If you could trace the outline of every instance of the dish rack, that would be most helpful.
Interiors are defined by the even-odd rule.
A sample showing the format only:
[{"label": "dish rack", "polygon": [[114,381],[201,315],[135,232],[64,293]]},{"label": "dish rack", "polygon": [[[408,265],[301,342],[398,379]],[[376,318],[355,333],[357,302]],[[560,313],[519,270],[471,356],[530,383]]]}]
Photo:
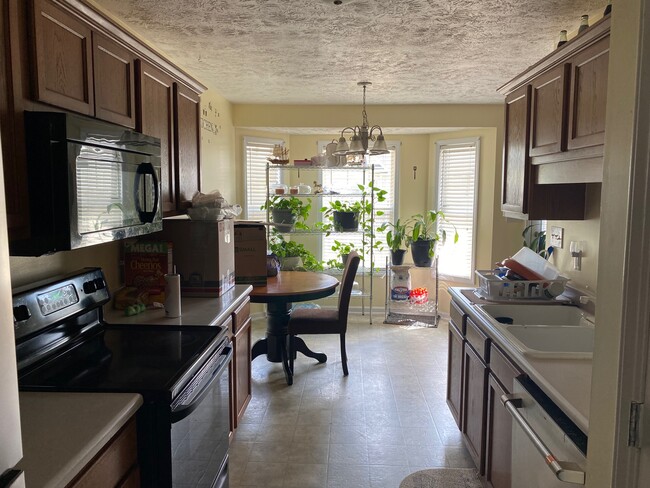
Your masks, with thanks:
[{"label": "dish rack", "polygon": [[554,279],[534,280],[509,280],[498,275],[497,272],[490,270],[476,270],[475,272],[479,280],[479,288],[476,290],[478,295],[488,300],[499,301],[523,299],[528,299],[551,300],[561,293],[569,280],[568,278],[560,277]]}]

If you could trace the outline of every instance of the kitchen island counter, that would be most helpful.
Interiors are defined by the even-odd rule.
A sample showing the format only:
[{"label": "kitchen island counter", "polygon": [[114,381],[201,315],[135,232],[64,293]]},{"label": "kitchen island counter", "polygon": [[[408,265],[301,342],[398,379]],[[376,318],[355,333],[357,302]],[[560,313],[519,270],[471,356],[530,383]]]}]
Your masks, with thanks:
[{"label": "kitchen island counter", "polygon": [[19,396],[23,447],[23,458],[17,467],[25,472],[27,486],[50,488],[67,486],[135,414],[142,403],[142,398],[139,394],[125,393],[69,393],[47,392],[20,392]]},{"label": "kitchen island counter", "polygon": [[517,349],[508,339],[506,334],[481,317],[477,311],[475,305],[478,301],[474,302],[467,297],[463,288],[450,288],[449,292],[457,304],[478,324],[482,327],[492,341],[505,351],[509,357],[537,384],[584,433],[588,435],[590,393],[591,387],[592,359],[559,359],[527,357],[520,353]]}]

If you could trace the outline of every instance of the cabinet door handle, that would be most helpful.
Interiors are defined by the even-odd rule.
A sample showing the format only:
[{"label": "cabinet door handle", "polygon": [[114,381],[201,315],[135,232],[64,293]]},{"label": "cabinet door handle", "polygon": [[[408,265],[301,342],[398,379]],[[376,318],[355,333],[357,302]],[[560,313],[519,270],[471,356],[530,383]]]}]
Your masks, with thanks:
[{"label": "cabinet door handle", "polygon": [[553,472],[557,479],[563,482],[585,485],[585,474],[576,463],[557,460],[553,454],[526,420],[521,414],[518,409],[523,407],[523,403],[522,399],[512,394],[502,395],[500,399],[503,405],[527,436],[544,459],[547,465]]}]

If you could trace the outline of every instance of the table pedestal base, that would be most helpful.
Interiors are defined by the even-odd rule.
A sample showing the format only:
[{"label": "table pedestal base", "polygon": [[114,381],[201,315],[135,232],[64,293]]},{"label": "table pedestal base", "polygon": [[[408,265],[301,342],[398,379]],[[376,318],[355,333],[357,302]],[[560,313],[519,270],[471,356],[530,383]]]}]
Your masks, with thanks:
[{"label": "table pedestal base", "polygon": [[[257,341],[252,348],[252,359],[266,353],[267,360],[271,362],[282,363],[286,381],[289,386],[293,383],[293,373],[289,366],[289,347],[288,324],[290,316],[291,307],[291,303],[286,302],[282,303],[269,303],[267,307],[267,316],[268,314],[266,337]],[[294,337],[295,352],[300,352],[304,355],[315,359],[322,364],[327,361],[327,356],[323,353],[315,352],[308,348],[304,340],[299,337]]]}]

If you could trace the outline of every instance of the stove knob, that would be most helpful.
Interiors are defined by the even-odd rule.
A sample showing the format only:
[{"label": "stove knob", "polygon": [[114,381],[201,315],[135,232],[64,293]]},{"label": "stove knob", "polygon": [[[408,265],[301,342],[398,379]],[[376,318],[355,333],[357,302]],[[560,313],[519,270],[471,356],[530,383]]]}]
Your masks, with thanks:
[{"label": "stove knob", "polygon": [[30,318],[31,314],[27,306],[25,305],[20,305],[18,306],[13,308],[14,321],[17,322],[21,322],[26,320]]},{"label": "stove knob", "polygon": [[106,284],[103,278],[96,278],[94,281],[95,285],[97,290],[101,290],[105,288],[106,288]]},{"label": "stove knob", "polygon": [[97,287],[95,281],[86,281],[88,282],[84,282],[83,287],[84,292],[87,294],[91,294],[97,291]]}]

